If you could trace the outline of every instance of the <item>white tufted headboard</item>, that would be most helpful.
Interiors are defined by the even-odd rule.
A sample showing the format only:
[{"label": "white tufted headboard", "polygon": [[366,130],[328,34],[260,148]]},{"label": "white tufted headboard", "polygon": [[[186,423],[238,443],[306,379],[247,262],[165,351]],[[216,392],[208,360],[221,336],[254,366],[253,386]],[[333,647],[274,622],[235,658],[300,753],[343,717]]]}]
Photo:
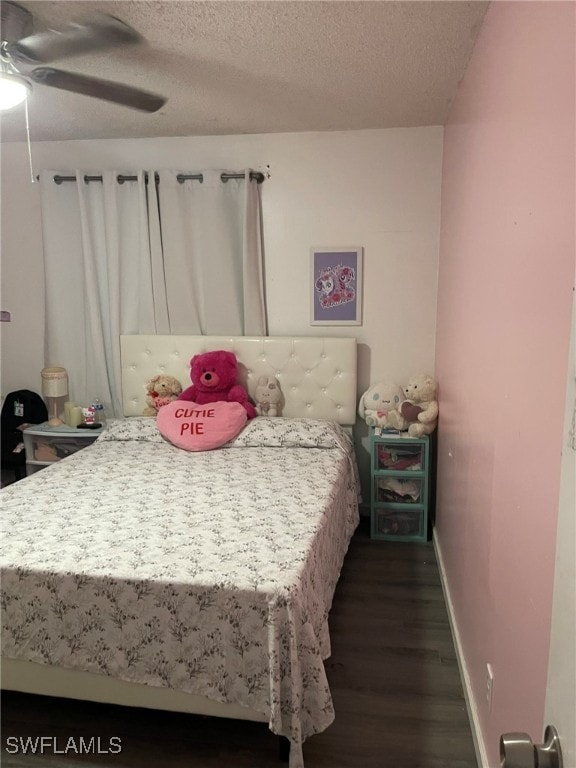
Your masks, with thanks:
[{"label": "white tufted headboard", "polygon": [[283,337],[172,336],[168,335],[123,335],[121,341],[122,387],[124,416],[141,415],[146,404],[146,383],[154,376],[160,374],[171,375],[178,379],[184,389],[190,385],[189,364],[193,355],[220,349],[234,351],[239,363],[239,380],[253,397],[259,376],[275,376],[279,381],[284,401],[281,415],[288,417],[304,417],[332,420],[344,425],[353,425],[356,419],[357,353],[355,338]]}]

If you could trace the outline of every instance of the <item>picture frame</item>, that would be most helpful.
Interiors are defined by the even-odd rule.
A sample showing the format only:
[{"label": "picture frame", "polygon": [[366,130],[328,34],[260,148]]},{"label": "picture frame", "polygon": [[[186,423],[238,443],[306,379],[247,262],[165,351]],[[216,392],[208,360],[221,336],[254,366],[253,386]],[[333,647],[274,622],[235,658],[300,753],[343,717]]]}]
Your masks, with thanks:
[{"label": "picture frame", "polygon": [[310,265],[311,325],[362,325],[362,272],[363,248],[358,246],[340,247],[331,247],[313,246],[310,252]]}]

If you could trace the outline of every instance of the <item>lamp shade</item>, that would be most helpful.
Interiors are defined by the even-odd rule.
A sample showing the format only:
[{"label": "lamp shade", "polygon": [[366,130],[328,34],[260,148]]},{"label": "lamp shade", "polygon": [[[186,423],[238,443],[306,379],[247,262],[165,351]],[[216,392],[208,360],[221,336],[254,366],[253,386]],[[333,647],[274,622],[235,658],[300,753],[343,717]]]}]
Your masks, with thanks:
[{"label": "lamp shade", "polygon": [[62,367],[47,367],[42,369],[41,373],[42,385],[42,393],[44,397],[63,397],[68,395],[68,375],[66,369]]},{"label": "lamp shade", "polygon": [[22,103],[26,99],[30,92],[30,85],[24,78],[16,74],[2,71],[0,74],[0,110],[10,109],[15,106]]}]

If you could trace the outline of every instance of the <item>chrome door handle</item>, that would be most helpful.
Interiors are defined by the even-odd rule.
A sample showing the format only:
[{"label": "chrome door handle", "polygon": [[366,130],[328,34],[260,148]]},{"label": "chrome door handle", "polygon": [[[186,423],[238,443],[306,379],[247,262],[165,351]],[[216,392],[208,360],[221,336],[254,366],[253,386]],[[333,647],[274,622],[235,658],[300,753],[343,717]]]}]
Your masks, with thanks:
[{"label": "chrome door handle", "polygon": [[563,768],[563,763],[558,732],[554,726],[546,726],[543,744],[535,745],[529,735],[525,733],[505,733],[500,738],[500,768]]}]

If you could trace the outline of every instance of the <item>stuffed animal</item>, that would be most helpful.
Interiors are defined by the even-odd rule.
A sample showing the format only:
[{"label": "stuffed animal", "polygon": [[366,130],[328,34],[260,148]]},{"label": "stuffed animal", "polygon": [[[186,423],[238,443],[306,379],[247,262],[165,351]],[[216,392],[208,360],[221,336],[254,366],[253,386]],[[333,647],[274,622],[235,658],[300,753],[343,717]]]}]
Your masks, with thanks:
[{"label": "stuffed animal", "polygon": [[408,435],[415,437],[432,434],[437,425],[439,410],[437,399],[437,383],[433,377],[425,374],[411,376],[405,389],[407,399],[401,404],[400,411],[403,417],[409,422]]},{"label": "stuffed animal", "polygon": [[258,381],[255,392],[256,411],[258,415],[274,417],[279,415],[279,410],[282,398],[281,391],[277,379],[273,377],[261,376]]},{"label": "stuffed animal", "polygon": [[146,401],[147,407],[143,410],[143,415],[148,416],[156,416],[159,408],[177,399],[182,391],[182,387],[179,381],[174,377],[167,375],[156,375],[146,384],[147,392]]},{"label": "stuffed animal", "polygon": [[408,428],[408,424],[399,411],[400,405],[405,399],[404,392],[400,386],[391,382],[384,381],[375,384],[363,395],[360,401],[358,412],[368,425],[404,431]]},{"label": "stuffed animal", "polygon": [[178,398],[180,400],[191,401],[201,405],[218,401],[239,402],[245,409],[249,419],[256,417],[256,411],[249,399],[248,392],[237,382],[238,370],[237,359],[233,352],[218,350],[196,355],[190,360],[192,386],[188,387]]}]

